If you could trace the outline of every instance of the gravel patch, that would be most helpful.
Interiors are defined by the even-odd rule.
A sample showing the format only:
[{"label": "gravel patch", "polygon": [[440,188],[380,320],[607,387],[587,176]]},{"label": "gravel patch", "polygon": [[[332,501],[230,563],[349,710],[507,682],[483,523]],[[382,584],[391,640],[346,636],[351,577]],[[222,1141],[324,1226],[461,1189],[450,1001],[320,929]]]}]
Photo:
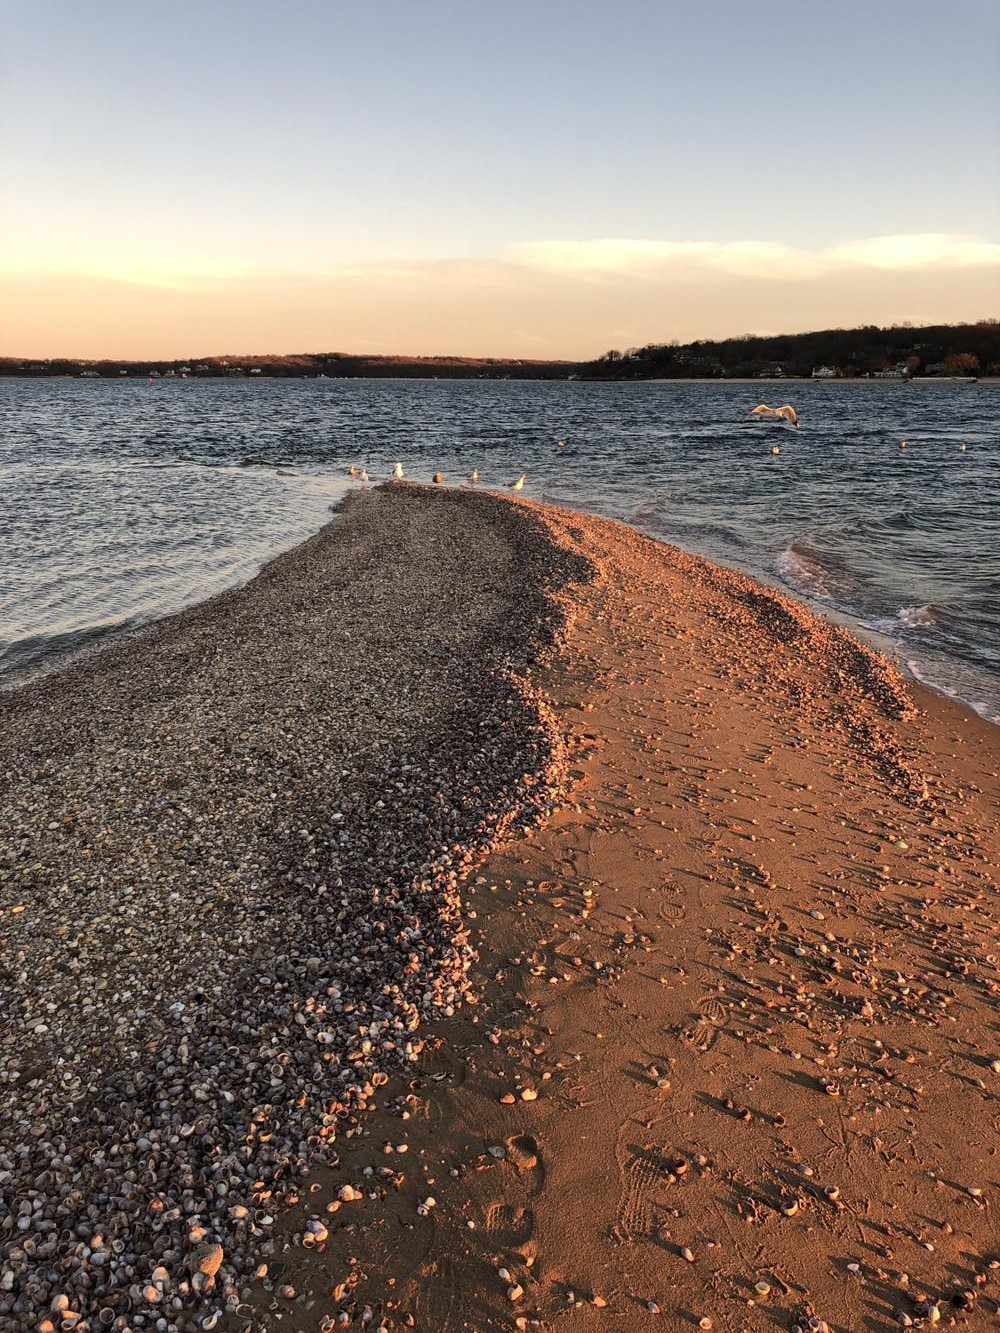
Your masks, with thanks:
[{"label": "gravel patch", "polygon": [[0,1329],[209,1328],[218,1311],[236,1308],[269,1242],[275,1212],[311,1166],[335,1156],[335,1144],[393,1069],[418,1057],[423,1023],[463,1002],[471,959],[456,892],[460,878],[512,829],[533,821],[556,800],[561,783],[560,737],[525,674],[557,644],[564,623],[557,590],[590,574],[587,562],[559,549],[529,511],[488,495],[397,486],[353,494],[341,515],[306,544],[274,561],[252,582],[0,699]]}]

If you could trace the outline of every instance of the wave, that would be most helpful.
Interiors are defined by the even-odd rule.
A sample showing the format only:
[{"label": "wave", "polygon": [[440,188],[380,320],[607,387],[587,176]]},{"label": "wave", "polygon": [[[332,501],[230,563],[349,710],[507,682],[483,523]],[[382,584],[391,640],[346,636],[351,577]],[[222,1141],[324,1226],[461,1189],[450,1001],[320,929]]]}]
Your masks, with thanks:
[{"label": "wave", "polygon": [[143,617],[127,617],[88,626],[77,630],[54,631],[48,634],[33,634],[0,643],[0,690],[20,685],[27,674],[32,674],[43,662],[46,666],[55,665],[82,654],[104,642],[108,638],[118,635],[142,622]]},{"label": "wave", "polygon": [[1000,726],[1000,691],[997,687],[996,680],[981,673],[964,670],[952,660],[908,657],[905,661],[905,666],[914,679],[929,689],[965,704],[984,720]]},{"label": "wave", "polygon": [[850,584],[845,571],[835,569],[813,552],[793,542],[779,554],[775,561],[775,570],[781,580],[795,591],[814,599],[830,602],[840,601],[850,592]]},{"label": "wave", "polygon": [[883,633],[891,634],[906,630],[939,624],[940,616],[939,609],[930,603],[913,606],[901,606],[893,616],[871,619],[865,622],[871,628]]}]

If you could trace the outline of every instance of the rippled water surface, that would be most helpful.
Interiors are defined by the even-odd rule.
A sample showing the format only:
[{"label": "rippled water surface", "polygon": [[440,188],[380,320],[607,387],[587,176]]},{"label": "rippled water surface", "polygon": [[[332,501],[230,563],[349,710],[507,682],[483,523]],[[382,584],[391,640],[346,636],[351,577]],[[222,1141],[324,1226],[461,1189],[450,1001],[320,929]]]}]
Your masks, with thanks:
[{"label": "rippled water surface", "polygon": [[[767,578],[886,635],[915,674],[1000,720],[1000,386],[993,384],[522,383],[513,381],[159,380],[92,381],[0,379],[0,669],[10,681],[62,652],[177,609],[247,578],[268,558],[317,529],[350,483],[344,469],[353,462],[382,479],[398,458],[411,478],[428,480],[438,467],[456,484],[475,466],[485,486],[499,486],[526,471],[525,494],[621,518],[656,536]],[[741,420],[760,400],[795,404],[802,428]]]}]

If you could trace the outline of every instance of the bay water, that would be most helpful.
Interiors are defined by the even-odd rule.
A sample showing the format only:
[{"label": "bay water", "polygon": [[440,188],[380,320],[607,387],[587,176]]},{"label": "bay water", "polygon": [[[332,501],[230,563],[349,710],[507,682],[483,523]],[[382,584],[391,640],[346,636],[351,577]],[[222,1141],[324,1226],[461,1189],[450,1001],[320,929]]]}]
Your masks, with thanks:
[{"label": "bay water", "polygon": [[[874,637],[916,677],[1000,723],[1000,384],[992,382],[662,382],[634,383],[410,380],[0,379],[0,684],[14,684],[76,652],[246,580],[268,559],[319,529],[350,485],[351,464],[383,481],[398,460],[409,479],[427,481],[440,468],[447,484],[462,484],[475,467],[482,486],[501,488],[524,471],[525,495],[623,520],[662,540],[757,575]],[[760,401],[796,406],[801,428],[745,419]]]}]

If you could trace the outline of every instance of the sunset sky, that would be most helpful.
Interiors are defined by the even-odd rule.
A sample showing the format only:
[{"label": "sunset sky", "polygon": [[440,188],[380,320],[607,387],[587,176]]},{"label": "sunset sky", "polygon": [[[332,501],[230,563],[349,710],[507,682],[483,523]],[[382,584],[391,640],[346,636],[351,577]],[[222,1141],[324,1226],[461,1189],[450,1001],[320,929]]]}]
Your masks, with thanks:
[{"label": "sunset sky", "polygon": [[335,350],[579,358],[652,341],[857,324],[977,319],[1000,314],[1000,4],[995,0],[840,0],[710,0],[494,0],[352,0],[173,0],[0,0],[0,355],[162,357],[225,353]]}]

